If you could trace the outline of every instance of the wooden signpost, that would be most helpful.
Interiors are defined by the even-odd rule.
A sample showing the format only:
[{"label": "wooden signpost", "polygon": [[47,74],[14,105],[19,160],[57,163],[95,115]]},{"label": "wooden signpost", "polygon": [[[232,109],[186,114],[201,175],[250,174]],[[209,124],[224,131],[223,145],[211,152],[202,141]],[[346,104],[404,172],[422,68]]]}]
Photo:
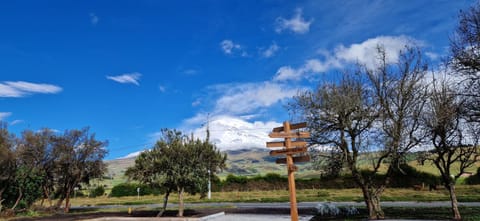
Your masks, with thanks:
[{"label": "wooden signpost", "polygon": [[[296,195],[294,173],[298,168],[293,163],[306,162],[310,161],[310,156],[304,154],[305,153],[307,152],[307,142],[300,140],[293,140],[291,139],[305,138],[309,138],[310,136],[309,132],[296,132],[291,130],[293,130],[304,128],[308,125],[304,122],[295,124],[291,124],[287,121],[283,123],[283,127],[278,127],[273,129],[269,136],[269,137],[274,138],[284,138],[284,141],[280,142],[267,142],[266,146],[270,148],[286,147],[278,150],[272,150],[270,153],[271,156],[282,155],[286,155],[286,158],[280,158],[276,160],[276,164],[287,164],[288,174],[288,183],[290,195],[291,219],[293,221],[298,221],[298,212],[297,208]],[[304,155],[298,156],[292,156],[298,154],[302,154]]]}]

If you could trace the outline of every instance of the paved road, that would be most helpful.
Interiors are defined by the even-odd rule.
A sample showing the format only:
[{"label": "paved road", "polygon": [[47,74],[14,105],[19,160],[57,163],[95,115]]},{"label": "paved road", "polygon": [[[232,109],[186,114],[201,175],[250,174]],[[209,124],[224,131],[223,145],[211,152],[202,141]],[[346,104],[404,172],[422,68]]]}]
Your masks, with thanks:
[{"label": "paved road", "polygon": [[[186,208],[210,207],[216,207],[223,208],[221,207],[240,208],[289,208],[290,206],[289,202],[277,203],[225,203],[185,203]],[[383,202],[380,204],[384,207],[450,207],[450,201],[419,202],[407,201],[397,201],[395,202]],[[134,208],[158,208],[162,206],[161,204],[147,204],[143,205],[111,205],[89,206],[72,206],[71,209],[82,209],[86,208],[95,209],[100,209],[123,208],[125,209],[129,207]],[[346,206],[352,206],[357,207],[366,205],[362,202],[329,202],[337,206],[343,207]],[[298,202],[298,208],[314,208],[321,202]],[[459,205],[461,206],[476,207],[480,207],[480,202],[460,202]],[[177,207],[177,204],[168,204],[169,208],[173,207]]]}]

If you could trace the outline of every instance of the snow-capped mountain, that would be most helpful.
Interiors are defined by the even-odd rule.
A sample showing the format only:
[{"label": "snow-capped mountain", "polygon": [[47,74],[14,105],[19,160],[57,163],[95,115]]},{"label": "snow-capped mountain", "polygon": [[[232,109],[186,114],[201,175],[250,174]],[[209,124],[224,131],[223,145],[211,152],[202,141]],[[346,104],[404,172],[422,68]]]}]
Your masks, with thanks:
[{"label": "snow-capped mountain", "polygon": [[[194,136],[201,139],[206,139],[206,134],[207,126],[209,127],[210,133],[210,141],[215,144],[219,150],[224,151],[257,148],[266,148],[266,142],[272,141],[274,139],[269,138],[268,134],[272,131],[273,128],[281,126],[281,123],[272,121],[264,122],[258,121],[250,122],[241,118],[229,116],[216,116],[211,119],[208,125],[207,124],[193,130]],[[117,159],[123,159],[138,156],[143,150],[134,152]],[[157,134],[158,138],[161,134]]]},{"label": "snow-capped mountain", "polygon": [[[266,142],[273,140],[267,136],[274,127],[280,126],[281,124],[273,121],[267,122],[263,122],[257,121],[253,122],[249,122],[240,118],[225,116],[219,116],[211,120],[208,125],[210,132],[210,139],[212,143],[216,144],[217,148],[223,151],[232,150],[254,148],[265,148]],[[195,130],[193,134],[197,137],[202,138],[206,137],[207,124]]]}]

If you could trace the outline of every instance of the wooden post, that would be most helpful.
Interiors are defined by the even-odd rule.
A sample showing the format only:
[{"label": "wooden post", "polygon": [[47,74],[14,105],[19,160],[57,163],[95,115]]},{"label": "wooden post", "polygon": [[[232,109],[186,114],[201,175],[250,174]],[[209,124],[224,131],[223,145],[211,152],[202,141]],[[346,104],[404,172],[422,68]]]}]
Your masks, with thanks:
[{"label": "wooden post", "polygon": [[[296,197],[295,180],[294,176],[295,168],[293,160],[291,154],[287,154],[286,157],[287,161],[289,190],[290,196],[290,206],[291,210],[290,212],[292,221],[298,221],[298,214]],[[285,133],[290,133],[290,123],[286,120],[283,124]],[[287,150],[291,148],[291,138],[285,138],[285,146]]]},{"label": "wooden post", "polygon": [[[309,138],[311,133],[303,131],[291,132],[294,130],[307,127],[307,125],[304,121],[303,123],[291,124],[287,121],[285,121],[282,127],[273,128],[272,132],[269,135],[270,138],[284,138],[283,142],[276,141],[272,142],[267,142],[266,146],[270,148],[285,147],[284,149],[278,150],[274,150],[270,151],[270,156],[282,155],[286,155],[286,157],[277,159],[276,162],[278,164],[285,164],[286,162],[288,173],[288,184],[290,196],[291,220],[294,221],[298,221],[298,211],[297,207],[296,194],[294,172],[297,171],[297,167],[293,164],[296,162],[305,162],[310,161],[310,157],[307,155],[302,154],[306,152],[307,152],[307,142],[297,139],[300,138]],[[301,154],[303,155],[298,156],[298,155],[294,157],[295,154]]]}]

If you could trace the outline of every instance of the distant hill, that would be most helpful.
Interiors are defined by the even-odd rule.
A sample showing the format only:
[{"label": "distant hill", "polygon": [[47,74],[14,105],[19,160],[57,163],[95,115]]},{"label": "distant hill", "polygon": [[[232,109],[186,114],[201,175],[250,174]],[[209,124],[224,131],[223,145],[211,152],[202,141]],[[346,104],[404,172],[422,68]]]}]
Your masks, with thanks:
[{"label": "distant hill", "polygon": [[[253,148],[249,149],[241,149],[224,151],[228,154],[227,161],[227,169],[219,174],[220,177],[224,177],[229,174],[248,176],[263,175],[267,173],[276,173],[286,175],[287,173],[285,165],[277,164],[276,165],[275,160],[280,157],[273,157],[269,155],[269,150],[265,148]],[[108,168],[108,175],[118,182],[123,182],[127,180],[123,175],[127,168],[134,165],[136,157],[128,157],[130,158],[125,158],[106,161]],[[298,164],[299,169],[298,174],[300,176],[310,174],[316,172],[311,170],[311,163]]]},{"label": "distant hill", "polygon": [[[288,174],[284,165],[275,164],[275,160],[279,157],[273,157],[269,155],[269,149],[263,148],[252,148],[250,149],[241,149],[224,151],[228,154],[227,163],[227,169],[219,174],[220,178],[225,177],[229,174],[248,176],[264,175],[267,173],[277,173],[283,175]],[[114,178],[110,183],[113,185],[127,181],[123,174],[127,168],[134,165],[135,161],[135,157],[129,157],[131,158],[118,159],[106,161],[108,165],[108,174]],[[416,168],[420,171],[427,172],[432,174],[439,175],[439,173],[433,165],[429,163],[422,165],[419,164],[416,159],[416,153],[411,153],[407,158],[408,164]],[[319,172],[312,169],[312,162],[297,165],[299,169],[296,174],[296,177],[319,177]],[[480,165],[480,163],[466,171],[474,173]],[[369,163],[365,161],[364,163]]]}]

